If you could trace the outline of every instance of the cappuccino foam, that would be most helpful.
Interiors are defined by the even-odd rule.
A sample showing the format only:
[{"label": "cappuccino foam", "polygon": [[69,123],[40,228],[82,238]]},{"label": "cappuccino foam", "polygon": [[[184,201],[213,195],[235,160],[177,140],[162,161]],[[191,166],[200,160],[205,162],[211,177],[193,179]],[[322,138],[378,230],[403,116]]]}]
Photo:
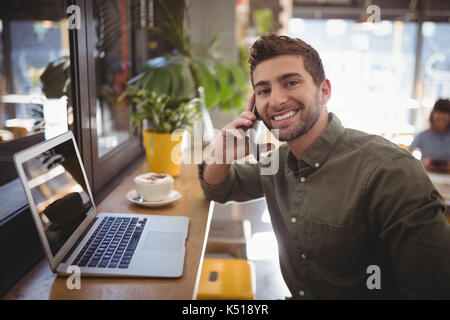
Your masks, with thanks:
[{"label": "cappuccino foam", "polygon": [[164,174],[152,173],[147,174],[141,175],[135,178],[136,183],[149,184],[160,184],[169,183],[173,181],[172,177],[170,175]]}]

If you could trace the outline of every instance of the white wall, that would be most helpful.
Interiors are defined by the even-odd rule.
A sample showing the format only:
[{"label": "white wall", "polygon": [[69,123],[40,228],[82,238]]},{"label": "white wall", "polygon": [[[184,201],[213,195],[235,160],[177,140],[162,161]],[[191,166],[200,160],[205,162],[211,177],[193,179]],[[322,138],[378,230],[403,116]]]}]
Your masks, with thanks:
[{"label": "white wall", "polygon": [[191,42],[194,44],[201,42],[207,42],[215,37],[219,40],[218,51],[225,57],[235,62],[237,61],[237,55],[235,35],[235,18],[236,12],[234,0],[186,0],[186,19],[191,31]]},{"label": "white wall", "polygon": [[[203,42],[207,42],[215,37],[218,41],[217,51],[224,57],[236,63],[238,58],[235,35],[236,30],[236,7],[235,0],[186,0],[186,6],[185,17],[190,31],[191,41],[194,45]],[[236,117],[236,113],[232,114],[225,113],[217,108],[214,108],[210,113],[214,128],[220,129],[226,124],[232,121]]]}]

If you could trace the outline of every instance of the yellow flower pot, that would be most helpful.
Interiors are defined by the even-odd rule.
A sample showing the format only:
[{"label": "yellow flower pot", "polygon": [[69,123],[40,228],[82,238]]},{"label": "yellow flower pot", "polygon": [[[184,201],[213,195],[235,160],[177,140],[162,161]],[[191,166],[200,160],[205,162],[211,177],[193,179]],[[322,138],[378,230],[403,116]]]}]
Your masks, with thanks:
[{"label": "yellow flower pot", "polygon": [[181,145],[183,134],[179,132],[170,134],[161,134],[148,131],[144,131],[143,134],[144,143],[150,172],[161,173],[165,173],[175,177],[179,175],[182,160]]}]

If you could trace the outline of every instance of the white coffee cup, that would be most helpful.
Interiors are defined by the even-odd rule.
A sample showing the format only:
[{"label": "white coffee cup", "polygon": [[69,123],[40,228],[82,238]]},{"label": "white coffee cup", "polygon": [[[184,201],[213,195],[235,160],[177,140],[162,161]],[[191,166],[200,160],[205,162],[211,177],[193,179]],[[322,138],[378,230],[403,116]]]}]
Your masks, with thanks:
[{"label": "white coffee cup", "polygon": [[147,173],[134,177],[134,183],[137,194],[141,196],[144,200],[150,202],[161,201],[167,199],[172,188],[173,184],[173,177],[167,174],[161,174],[149,172],[151,173]]}]

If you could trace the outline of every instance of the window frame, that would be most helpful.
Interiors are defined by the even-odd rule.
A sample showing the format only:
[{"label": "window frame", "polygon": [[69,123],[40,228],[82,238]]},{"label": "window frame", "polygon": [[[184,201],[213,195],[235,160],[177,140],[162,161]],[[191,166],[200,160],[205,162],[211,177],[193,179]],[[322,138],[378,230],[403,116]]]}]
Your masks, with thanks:
[{"label": "window frame", "polygon": [[[100,158],[98,150],[98,136],[95,123],[97,119],[96,102],[95,60],[94,56],[95,40],[93,35],[95,31],[94,26],[93,1],[85,0],[85,9],[81,11],[85,12],[86,48],[86,60],[87,74],[91,76],[87,80],[88,87],[84,88],[87,94],[82,96],[89,98],[86,104],[81,104],[81,108],[88,105],[90,110],[83,110],[84,114],[89,114],[90,126],[90,148],[83,148],[83,154],[88,154],[91,161],[89,173],[92,179],[91,184],[95,198],[97,194],[106,192],[103,188],[108,189],[108,183],[131,163],[143,154],[144,150],[140,139],[136,134],[132,134],[127,140]],[[133,67],[135,64],[135,42],[132,40],[135,33],[131,32],[130,43],[131,50],[130,55]],[[132,73],[136,68],[131,68]],[[81,127],[87,122],[82,122]]]},{"label": "window frame", "polygon": [[[132,134],[127,141],[111,151],[102,158],[98,158],[98,147],[96,125],[95,66],[93,52],[95,44],[92,36],[93,26],[93,2],[89,0],[67,0],[61,5],[66,7],[73,5],[79,6],[81,15],[81,28],[69,30],[70,62],[71,73],[72,99],[74,122],[72,130],[78,145],[85,169],[93,194],[96,205],[115,187],[122,176],[136,165],[137,159],[142,158],[144,151],[139,134],[139,132]],[[9,257],[0,264],[0,271],[3,275],[0,279],[0,297],[8,290],[36,264],[44,255],[31,215],[28,204],[23,205],[23,198],[19,196],[16,202],[16,207],[1,208],[9,211],[0,221],[0,239],[6,240],[0,248],[0,255]],[[11,161],[14,153],[45,139],[43,133],[39,133],[9,142],[8,153],[2,157]],[[130,56],[133,64],[132,73],[137,73],[133,63],[136,58],[135,49],[137,44],[133,39],[133,34],[130,39],[131,45]],[[14,189],[7,186],[1,190],[10,193]],[[7,54],[3,63],[8,63]]]}]

